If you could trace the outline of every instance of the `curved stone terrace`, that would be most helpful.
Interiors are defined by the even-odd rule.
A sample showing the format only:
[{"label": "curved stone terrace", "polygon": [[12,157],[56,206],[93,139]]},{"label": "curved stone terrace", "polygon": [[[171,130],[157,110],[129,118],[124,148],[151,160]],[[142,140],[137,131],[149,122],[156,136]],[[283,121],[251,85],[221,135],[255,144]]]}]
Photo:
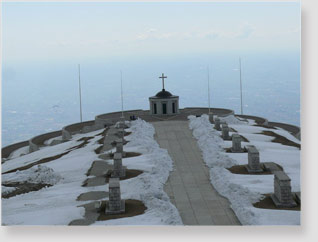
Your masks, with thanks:
[{"label": "curved stone terrace", "polygon": [[[130,116],[135,115],[135,116],[144,120],[148,122],[164,121],[171,120],[188,120],[188,116],[191,115],[197,115],[208,114],[208,108],[196,107],[193,107],[189,108],[179,109],[180,113],[172,115],[150,115],[149,110],[134,110],[124,111],[124,116],[126,120],[130,120]],[[122,114],[121,112],[112,112],[114,113],[109,113],[103,114],[96,116],[95,121],[99,121],[102,122],[102,120],[107,121],[115,122],[119,120]],[[234,111],[229,109],[215,108],[211,108],[210,111],[219,116],[226,116],[232,114],[234,114]]]}]

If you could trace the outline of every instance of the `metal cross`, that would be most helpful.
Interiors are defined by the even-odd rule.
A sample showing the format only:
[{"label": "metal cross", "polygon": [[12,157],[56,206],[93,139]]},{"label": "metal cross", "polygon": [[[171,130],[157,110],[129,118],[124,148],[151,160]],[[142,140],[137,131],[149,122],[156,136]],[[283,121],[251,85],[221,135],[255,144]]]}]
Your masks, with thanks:
[{"label": "metal cross", "polygon": [[167,77],[166,75],[165,77],[163,72],[161,77],[158,78],[162,79],[162,80],[163,90],[164,88],[164,78],[168,78]]}]

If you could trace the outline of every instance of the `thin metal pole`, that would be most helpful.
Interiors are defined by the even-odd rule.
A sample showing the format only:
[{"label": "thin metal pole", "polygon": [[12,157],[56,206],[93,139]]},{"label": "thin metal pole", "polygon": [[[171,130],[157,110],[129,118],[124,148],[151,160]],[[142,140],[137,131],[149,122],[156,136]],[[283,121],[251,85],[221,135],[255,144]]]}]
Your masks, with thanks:
[{"label": "thin metal pole", "polygon": [[79,76],[79,91],[80,105],[80,122],[82,122],[82,107],[81,92],[81,87],[80,72],[80,64],[78,64]]},{"label": "thin metal pole", "polygon": [[240,69],[239,67],[240,75],[240,89],[241,103],[241,115],[243,115],[243,108],[242,93],[242,85],[241,70],[241,59],[239,56],[239,65]]},{"label": "thin metal pole", "polygon": [[124,118],[123,109],[123,92],[122,77],[122,71],[120,71],[121,77],[121,104],[122,114],[122,118]]},{"label": "thin metal pole", "polygon": [[208,108],[209,106],[208,110],[208,114],[210,114],[210,91],[209,76],[209,66],[207,66],[207,70],[208,84]]}]

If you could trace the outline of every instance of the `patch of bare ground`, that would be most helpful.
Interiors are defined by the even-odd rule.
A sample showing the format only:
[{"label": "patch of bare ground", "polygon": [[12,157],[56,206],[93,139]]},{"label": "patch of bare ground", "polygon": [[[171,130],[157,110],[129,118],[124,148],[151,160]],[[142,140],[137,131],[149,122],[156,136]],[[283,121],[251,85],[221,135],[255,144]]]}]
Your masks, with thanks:
[{"label": "patch of bare ground", "polygon": [[275,126],[260,124],[255,124],[252,126],[263,127],[264,128],[277,130],[277,128],[273,127]]},{"label": "patch of bare ground", "polygon": [[[139,156],[141,155],[141,153],[135,152],[125,152],[125,156],[122,158],[129,158]],[[107,154],[101,155],[100,158],[105,159],[113,159],[114,155],[114,153],[109,153]]]},{"label": "patch of bare ground", "polygon": [[[236,165],[226,169],[230,171],[230,172],[234,174],[249,175],[268,175],[273,174],[273,172],[269,170],[264,168],[264,167],[261,163],[261,167],[263,170],[263,172],[253,173],[249,173],[246,167],[246,165]],[[283,171],[283,168],[279,165],[275,163],[279,169]]]},{"label": "patch of bare ground", "polygon": [[[116,141],[115,139],[112,143],[111,141],[111,144],[114,148],[116,145]],[[123,140],[123,145],[125,145],[130,141],[125,140]]]},{"label": "patch of bare ground", "polygon": [[147,208],[141,201],[137,200],[127,199],[129,200],[125,200],[125,213],[120,214],[116,214],[112,215],[105,214],[105,211],[108,201],[103,201],[100,209],[100,214],[97,220],[98,221],[103,221],[107,220],[114,219],[122,218],[131,217],[143,214]]},{"label": "patch of bare ground", "polygon": [[300,211],[301,209],[300,205],[298,203],[296,207],[288,208],[277,208],[271,198],[271,194],[264,194],[264,199],[263,199],[258,202],[253,204],[254,207],[258,208],[267,209],[284,210],[289,210]]},{"label": "patch of bare ground", "polygon": [[90,192],[84,193],[79,195],[76,200],[79,201],[84,201],[97,200],[107,197],[109,193],[108,192],[100,191],[92,191]]},{"label": "patch of bare ground", "polygon": [[54,156],[48,157],[42,159],[24,166],[19,167],[8,171],[1,174],[6,174],[18,171],[18,170],[23,171],[21,170],[26,170],[36,165],[42,164],[45,163],[58,159],[74,150],[82,148],[88,144],[90,139],[95,138],[93,137],[84,137],[78,140],[79,141],[83,141],[82,143],[76,146],[70,148],[65,152]]},{"label": "patch of bare ground", "polygon": [[[109,170],[106,175],[102,175],[90,178],[88,178],[84,181],[82,186],[84,187],[97,186],[104,185],[108,183],[110,178],[111,178],[111,171]],[[125,180],[133,178],[138,176],[144,172],[140,170],[130,169],[126,169],[126,176],[119,179],[121,180]]]},{"label": "patch of bare ground", "polygon": [[100,154],[102,150],[103,146],[102,144],[101,146],[100,146],[93,151],[97,154]]},{"label": "patch of bare ground", "polygon": [[71,152],[71,150],[54,156],[44,158],[38,161],[31,163],[27,165],[16,168],[3,173],[1,174],[6,174],[18,171],[19,169],[19,171],[26,170],[36,165],[37,165],[49,162],[53,160],[58,159],[67,154],[70,152]]},{"label": "patch of bare ground", "polygon": [[83,219],[77,219],[70,222],[69,225],[73,226],[76,225],[78,226],[89,225],[97,221],[103,221],[113,219],[123,218],[127,217],[131,217],[143,214],[147,208],[141,201],[129,199],[125,201],[125,212],[121,214],[110,215],[106,214],[105,215],[105,211],[106,205],[108,201],[102,201],[101,205],[102,206],[98,209],[95,208],[95,202],[88,203],[88,204],[81,205],[78,207],[84,207],[85,211],[85,214]]},{"label": "patch of bare ground", "polygon": [[263,131],[260,133],[257,134],[261,134],[274,137],[274,139],[270,142],[278,143],[289,146],[297,147],[297,148],[301,149],[301,145],[290,140],[283,136],[279,135],[274,132],[270,131]]},{"label": "patch of bare ground", "polygon": [[17,182],[14,182],[10,183],[3,183],[2,186],[10,187],[14,187],[17,189],[13,191],[2,195],[2,198],[8,198],[13,197],[17,195],[28,193],[33,191],[37,191],[40,190],[45,187],[49,187],[53,185],[49,184],[35,183],[22,182],[24,183]]},{"label": "patch of bare ground", "polygon": [[[130,169],[126,169],[126,176],[119,179],[121,180],[125,180],[133,178],[138,176],[144,172],[140,170]],[[106,176],[106,183],[108,183],[110,178],[111,178],[111,173],[108,173]]]},{"label": "patch of bare ground", "polygon": [[83,141],[82,143],[76,146],[72,147],[66,150],[71,150],[71,151],[73,150],[82,148],[86,146],[89,142],[89,140],[93,139],[95,137],[83,137],[77,140],[78,141]]},{"label": "patch of bare ground", "polygon": [[[233,153],[231,149],[231,147],[223,149],[227,152],[225,153]],[[242,148],[242,152],[237,152],[240,153],[244,153],[248,152],[246,148],[244,148],[246,147]]]}]

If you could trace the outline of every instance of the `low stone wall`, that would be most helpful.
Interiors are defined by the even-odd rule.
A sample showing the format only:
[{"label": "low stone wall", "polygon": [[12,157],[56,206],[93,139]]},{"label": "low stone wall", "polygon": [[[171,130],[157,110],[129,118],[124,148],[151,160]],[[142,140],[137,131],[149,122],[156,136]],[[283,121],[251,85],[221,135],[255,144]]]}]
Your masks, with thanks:
[{"label": "low stone wall", "polygon": [[23,141],[18,143],[12,144],[10,145],[2,148],[1,157],[6,159],[7,158],[11,155],[10,154],[16,150],[29,145],[29,141]]},{"label": "low stone wall", "polygon": [[40,135],[34,137],[29,140],[29,152],[33,152],[39,150],[40,145],[41,146],[44,146],[44,142],[49,139],[63,135],[61,130],[58,131],[54,131],[49,133],[47,133]]},{"label": "low stone wall", "polygon": [[[230,109],[218,108],[210,108],[210,112],[211,112],[216,115],[220,117],[224,117],[230,115],[234,115],[234,111]],[[195,107],[187,107],[183,109],[181,109],[185,112],[190,111],[192,115],[197,115],[195,114],[202,115],[204,113],[208,114],[209,108]]]},{"label": "low stone wall", "polygon": [[[101,126],[104,127],[105,125],[109,126],[115,124],[120,118],[122,114],[121,110],[120,112],[114,112],[98,115],[95,118],[95,123],[97,126]],[[123,115],[124,113],[125,120],[129,120],[131,115],[136,115],[138,116],[143,115],[147,112],[146,111],[139,109],[136,110],[132,110],[124,111]],[[149,114],[149,111],[148,112]]]},{"label": "low stone wall", "polygon": [[281,128],[287,130],[289,132],[295,137],[299,140],[301,140],[301,131],[300,127],[297,126],[284,123],[274,122],[269,122],[269,125]]},{"label": "low stone wall", "polygon": [[301,140],[301,129],[297,126],[289,124],[276,122],[270,122],[266,119],[261,117],[248,115],[235,115],[235,116],[247,119],[254,119],[257,124],[264,125],[272,126],[281,128],[289,132],[295,137],[300,140]]},{"label": "low stone wall", "polygon": [[73,134],[80,133],[85,133],[90,132],[103,128],[103,126],[99,125],[95,125],[95,120],[90,120],[92,121],[87,121],[73,124],[63,127],[62,132],[62,137],[63,141],[66,141],[71,139]]},{"label": "low stone wall", "polygon": [[240,118],[249,119],[250,119],[254,120],[257,124],[262,125],[267,125],[269,124],[267,119],[261,117],[249,115],[234,115]]}]

